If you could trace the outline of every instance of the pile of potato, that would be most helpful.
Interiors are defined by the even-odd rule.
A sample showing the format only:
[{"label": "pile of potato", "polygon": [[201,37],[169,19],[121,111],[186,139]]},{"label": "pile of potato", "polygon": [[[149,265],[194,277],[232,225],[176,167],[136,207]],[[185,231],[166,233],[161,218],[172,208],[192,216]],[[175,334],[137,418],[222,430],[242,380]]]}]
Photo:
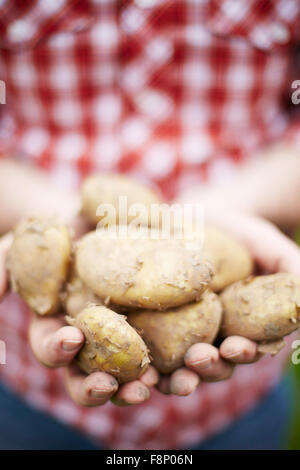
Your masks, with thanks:
[{"label": "pile of potato", "polygon": [[[254,264],[246,248],[228,234],[215,227],[206,226],[204,247],[183,239],[168,240],[136,237],[113,238],[105,229],[94,230],[102,215],[95,214],[99,204],[112,204],[118,211],[118,199],[120,195],[127,197],[128,207],[137,202],[147,207],[160,202],[159,197],[151,190],[124,177],[107,175],[96,175],[86,180],[82,189],[82,211],[93,229],[74,243],[67,227],[53,220],[30,219],[19,224],[15,230],[14,240],[7,257],[7,266],[12,287],[37,315],[52,315],[64,309],[68,323],[76,326],[83,331],[87,341],[76,358],[80,368],[88,374],[99,370],[111,373],[121,384],[141,377],[151,362],[163,374],[171,373],[183,365],[185,353],[191,345],[200,342],[213,344],[217,338],[240,335],[259,342],[262,350],[268,351],[268,345],[281,339],[298,328],[300,315],[300,279],[286,273],[253,277]],[[146,227],[150,223],[147,217],[141,221]],[[121,215],[117,214],[117,224],[121,223]],[[129,213],[129,221],[134,219]]]}]

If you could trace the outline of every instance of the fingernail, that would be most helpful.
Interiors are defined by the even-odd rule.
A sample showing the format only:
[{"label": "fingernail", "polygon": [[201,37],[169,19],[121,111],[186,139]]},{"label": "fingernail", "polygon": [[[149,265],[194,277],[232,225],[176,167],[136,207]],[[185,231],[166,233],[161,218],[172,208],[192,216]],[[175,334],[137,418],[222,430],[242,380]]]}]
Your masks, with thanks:
[{"label": "fingernail", "polygon": [[62,344],[62,346],[63,350],[68,352],[73,351],[74,351],[79,348],[79,347],[82,343],[82,341],[80,340],[64,340]]},{"label": "fingernail", "polygon": [[150,396],[150,392],[148,388],[146,387],[139,387],[138,392],[137,391],[139,398],[140,398],[145,400],[149,398]]},{"label": "fingernail", "polygon": [[189,395],[194,391],[192,390],[191,390],[187,387],[182,386],[182,384],[177,384],[175,383],[171,385],[170,390],[172,394],[179,396],[185,396]]},{"label": "fingernail", "polygon": [[197,369],[204,370],[210,368],[212,365],[212,360],[210,358],[206,358],[199,361],[193,361],[189,363],[193,366],[197,366]]},{"label": "fingernail", "polygon": [[228,359],[235,358],[241,356],[242,358],[243,354],[243,351],[236,351],[230,350],[232,351],[228,351],[228,353],[224,354],[223,355],[224,358]]},{"label": "fingernail", "polygon": [[93,398],[103,398],[108,396],[111,391],[102,389],[94,389],[90,391]]},{"label": "fingernail", "polygon": [[121,399],[114,395],[114,396],[110,398],[111,403],[112,403],[118,406],[123,407],[129,406],[130,404]]}]

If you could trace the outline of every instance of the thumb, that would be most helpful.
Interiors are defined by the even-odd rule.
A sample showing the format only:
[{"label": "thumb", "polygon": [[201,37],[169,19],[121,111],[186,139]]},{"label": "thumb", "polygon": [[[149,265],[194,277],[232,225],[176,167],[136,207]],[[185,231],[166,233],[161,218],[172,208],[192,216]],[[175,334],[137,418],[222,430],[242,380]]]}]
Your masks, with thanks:
[{"label": "thumb", "polygon": [[286,236],[271,223],[259,218],[251,219],[251,220],[247,229],[246,240],[250,250],[254,258],[261,267],[268,272],[287,272],[295,275],[300,276],[300,249],[297,244]]},{"label": "thumb", "polygon": [[241,240],[248,248],[255,260],[262,269],[268,272],[288,272],[295,275],[300,276],[300,249],[297,244],[282,233],[278,228],[268,221],[252,215],[235,213],[227,216],[227,228]]},{"label": "thumb", "polygon": [[7,251],[11,245],[13,237],[11,233],[8,233],[0,238],[0,300],[4,295],[7,289],[7,273],[5,264]]}]

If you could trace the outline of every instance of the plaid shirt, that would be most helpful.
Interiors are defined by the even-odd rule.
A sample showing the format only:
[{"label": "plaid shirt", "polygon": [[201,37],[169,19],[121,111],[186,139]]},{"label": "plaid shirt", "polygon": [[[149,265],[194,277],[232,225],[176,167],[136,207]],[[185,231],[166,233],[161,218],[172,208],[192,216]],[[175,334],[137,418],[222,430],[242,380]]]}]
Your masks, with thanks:
[{"label": "plaid shirt", "polygon": [[[297,78],[295,52],[299,34],[300,0],[129,0],[41,0],[37,1],[1,0],[0,5],[0,77],[6,83],[7,105],[0,105],[0,152],[11,152],[45,169],[65,186],[76,187],[87,173],[106,170],[126,173],[159,187],[169,199],[187,187],[230,176],[242,161],[264,145],[287,134],[297,139],[299,126],[296,120],[291,121],[284,105],[284,98],[290,98],[292,80]],[[36,362],[29,348],[27,339],[28,311],[22,302],[10,293],[0,307],[0,337],[7,344],[7,366],[0,366],[0,377],[33,405],[78,428],[111,447],[132,449],[143,448],[162,449],[191,445],[220,430],[256,403],[279,379],[288,348],[272,359],[266,357],[257,364],[238,367],[232,379],[214,384],[203,384],[190,397],[163,396],[154,390],[149,401],[139,406],[119,408],[109,404],[96,409],[86,409],[76,405],[66,396],[59,371],[48,370]]]}]

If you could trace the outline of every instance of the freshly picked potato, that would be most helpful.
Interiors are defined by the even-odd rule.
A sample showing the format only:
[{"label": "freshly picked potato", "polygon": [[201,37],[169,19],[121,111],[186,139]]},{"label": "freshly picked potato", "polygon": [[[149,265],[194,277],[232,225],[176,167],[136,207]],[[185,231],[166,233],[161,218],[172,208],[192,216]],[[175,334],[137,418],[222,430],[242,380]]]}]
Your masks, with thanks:
[{"label": "freshly picked potato", "polygon": [[68,230],[65,226],[46,219],[32,218],[20,223],[15,229],[13,242],[7,257],[7,268],[9,273],[12,289],[16,291],[25,301],[31,309],[38,314],[43,315],[53,314],[57,311],[60,305],[60,294],[67,276],[68,267],[71,254],[71,243]]},{"label": "freshly picked potato", "polygon": [[76,317],[82,310],[90,304],[101,305],[108,307],[112,310],[116,312],[124,315],[127,311],[126,307],[115,305],[110,302],[110,297],[103,300],[96,296],[83,282],[80,278],[73,273],[72,277],[66,286],[66,290],[61,294],[62,301],[65,310],[68,315],[72,317]]},{"label": "freshly picked potato", "polygon": [[184,364],[184,356],[190,346],[196,343],[201,342],[212,344],[217,336],[220,327],[222,315],[222,308],[221,303],[217,295],[210,291],[206,291],[201,301],[189,304],[163,312],[147,310],[133,312],[128,314],[128,322],[139,331],[147,346],[153,359],[153,364],[160,372],[165,374],[173,372]]},{"label": "freshly picked potato", "polygon": [[66,287],[66,291],[62,295],[62,301],[64,305],[65,310],[70,317],[76,317],[88,304],[92,303],[98,305],[104,305],[103,301],[96,296],[90,289],[85,286],[83,282],[80,278],[75,275],[73,275],[71,279],[68,283]]},{"label": "freshly picked potato", "polygon": [[[93,227],[104,217],[107,225],[130,223],[138,214],[141,224],[146,226],[150,225],[150,208],[152,204],[159,204],[162,202],[158,195],[151,189],[144,185],[124,176],[116,174],[98,174],[87,178],[83,184],[81,193],[82,201],[82,211]],[[119,200],[120,196],[126,197],[126,208],[125,213],[127,216],[127,221],[119,220]],[[109,203],[115,210],[116,219],[113,214],[103,213],[101,216],[96,214],[98,206]],[[146,211],[140,210],[136,204],[143,205]],[[137,211],[135,214],[135,208]]]},{"label": "freshly picked potato", "polygon": [[89,374],[96,371],[104,371],[114,376],[121,383],[127,382],[138,379],[147,369],[150,361],[147,348],[144,342],[138,333],[126,322],[126,317],[115,312],[103,306],[99,306],[91,304],[74,318],[68,318],[69,323],[81,329],[85,336],[86,340],[85,344],[77,356],[77,361],[79,366],[85,373]]},{"label": "freshly picked potato", "polygon": [[213,273],[210,265],[203,258],[201,249],[191,247],[183,240],[159,240],[128,237],[113,239],[110,234],[104,231],[100,234],[99,230],[87,234],[78,242],[75,254],[75,268],[78,275],[89,289],[101,299],[109,298],[113,304],[128,306],[162,310],[184,304],[199,299],[211,280]]},{"label": "freshly picked potato", "polygon": [[284,273],[277,273],[277,274],[254,277],[236,283],[226,288],[221,294],[221,299],[223,304],[224,310],[221,332],[223,337],[234,335],[240,335],[259,342],[278,340],[291,333],[299,327],[300,315],[300,278],[290,274]]},{"label": "freshly picked potato", "polygon": [[253,261],[249,252],[242,244],[225,231],[213,226],[205,226],[204,249],[204,256],[212,263],[215,274],[210,285],[210,287],[213,291],[218,292],[234,282],[247,278],[253,271]]}]

